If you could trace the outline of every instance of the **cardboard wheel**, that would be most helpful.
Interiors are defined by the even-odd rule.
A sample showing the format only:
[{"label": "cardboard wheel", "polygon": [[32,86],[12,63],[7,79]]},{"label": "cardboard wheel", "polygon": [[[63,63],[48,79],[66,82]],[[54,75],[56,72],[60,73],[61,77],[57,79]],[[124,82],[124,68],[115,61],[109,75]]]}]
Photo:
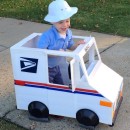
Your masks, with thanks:
[{"label": "cardboard wheel", "polygon": [[88,109],[83,109],[79,110],[76,114],[76,118],[79,123],[85,126],[90,126],[88,127],[93,126],[94,127],[98,125],[99,123],[99,119],[96,113]]},{"label": "cardboard wheel", "polygon": [[49,114],[49,111],[46,105],[38,101],[34,101],[30,103],[28,107],[29,114],[34,117],[39,118],[48,118]]}]

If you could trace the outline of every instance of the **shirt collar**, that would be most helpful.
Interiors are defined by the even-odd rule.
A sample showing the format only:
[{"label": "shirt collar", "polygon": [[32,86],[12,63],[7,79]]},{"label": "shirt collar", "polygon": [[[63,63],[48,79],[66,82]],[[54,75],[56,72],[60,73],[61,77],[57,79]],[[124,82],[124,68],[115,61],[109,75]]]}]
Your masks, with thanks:
[{"label": "shirt collar", "polygon": [[[61,39],[61,38],[55,26],[53,25],[52,24],[52,29],[56,38],[57,39]],[[67,36],[71,36],[68,34],[70,34],[69,30],[67,30],[66,37],[70,38]]]}]

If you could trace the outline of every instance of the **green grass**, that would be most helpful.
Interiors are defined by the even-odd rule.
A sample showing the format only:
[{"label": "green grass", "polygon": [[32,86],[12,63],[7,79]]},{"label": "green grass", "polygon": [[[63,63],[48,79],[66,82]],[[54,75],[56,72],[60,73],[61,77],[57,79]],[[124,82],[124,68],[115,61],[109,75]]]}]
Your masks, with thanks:
[{"label": "green grass", "polygon": [[[93,31],[110,34],[116,35],[129,36],[130,38],[130,0],[67,0],[67,1],[71,6],[75,6],[79,9],[78,13],[71,18],[71,24],[72,28]],[[42,20],[47,13],[48,4],[53,0],[0,0],[0,17],[9,17],[14,18],[21,19],[38,22],[42,22],[47,23]]]},{"label": "green grass", "polygon": [[4,120],[0,118],[0,130],[27,130],[23,128],[14,124]]}]

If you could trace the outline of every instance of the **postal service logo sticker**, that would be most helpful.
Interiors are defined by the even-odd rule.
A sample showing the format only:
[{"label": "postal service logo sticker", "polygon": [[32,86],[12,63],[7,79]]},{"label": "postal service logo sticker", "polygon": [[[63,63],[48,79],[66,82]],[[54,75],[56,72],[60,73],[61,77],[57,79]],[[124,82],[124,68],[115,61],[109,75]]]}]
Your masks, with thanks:
[{"label": "postal service logo sticker", "polygon": [[37,71],[38,59],[32,58],[20,57],[20,63],[21,71],[23,72],[36,73],[37,73]]}]

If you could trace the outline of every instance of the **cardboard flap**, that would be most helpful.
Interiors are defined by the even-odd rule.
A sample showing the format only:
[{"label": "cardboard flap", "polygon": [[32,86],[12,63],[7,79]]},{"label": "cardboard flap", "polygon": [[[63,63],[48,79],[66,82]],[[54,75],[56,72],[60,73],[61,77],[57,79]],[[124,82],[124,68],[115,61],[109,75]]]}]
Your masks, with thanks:
[{"label": "cardboard flap", "polygon": [[101,63],[96,72],[95,73],[95,74],[89,76],[89,78],[90,82],[89,82],[92,88],[93,87],[95,89],[106,98],[112,102],[114,102],[117,97],[120,90],[120,88],[122,84],[123,78],[118,74],[107,66],[105,64]]}]

